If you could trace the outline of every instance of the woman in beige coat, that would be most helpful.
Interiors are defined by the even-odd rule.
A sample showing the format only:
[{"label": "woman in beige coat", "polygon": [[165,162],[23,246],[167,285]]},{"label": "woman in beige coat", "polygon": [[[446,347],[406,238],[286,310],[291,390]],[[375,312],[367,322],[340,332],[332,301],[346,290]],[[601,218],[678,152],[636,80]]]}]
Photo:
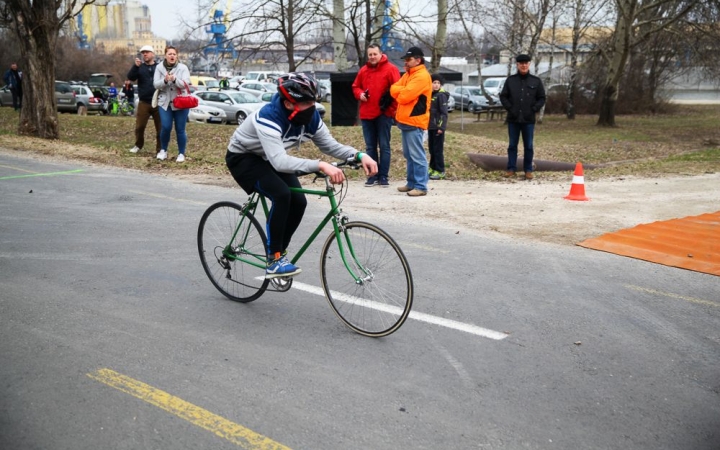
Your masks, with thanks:
[{"label": "woman in beige coat", "polygon": [[175,109],[172,103],[175,97],[186,91],[186,85],[190,85],[190,72],[186,65],[178,62],[178,53],[176,47],[168,46],[165,50],[165,60],[155,69],[154,80],[154,86],[158,91],[157,103],[161,121],[161,129],[160,133],[161,149],[156,158],[164,161],[167,157],[167,152],[174,121],[179,150],[176,162],[184,162],[187,143],[186,125],[188,120],[189,109]]}]

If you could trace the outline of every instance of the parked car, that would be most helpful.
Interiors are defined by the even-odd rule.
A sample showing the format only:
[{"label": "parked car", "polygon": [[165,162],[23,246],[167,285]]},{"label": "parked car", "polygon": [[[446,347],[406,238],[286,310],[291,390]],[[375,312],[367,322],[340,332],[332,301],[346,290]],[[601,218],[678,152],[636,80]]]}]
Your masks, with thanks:
[{"label": "parked car", "polygon": [[13,105],[12,100],[12,94],[10,90],[7,86],[3,86],[0,90],[0,106],[11,106]]},{"label": "parked car", "polygon": [[331,83],[329,79],[318,79],[319,95],[319,101],[326,102],[331,102]]},{"label": "parked car", "polygon": [[225,111],[226,115],[227,123],[242,123],[248,115],[260,108],[265,104],[257,97],[249,93],[228,91],[199,91],[194,94],[209,104],[209,105],[217,107]]},{"label": "parked car", "polygon": [[499,95],[503,88],[506,78],[504,77],[491,77],[493,78],[488,78],[483,82],[483,86],[488,94],[499,97]]},{"label": "parked car", "polygon": [[91,87],[96,86],[106,86],[109,82],[109,80],[114,76],[110,73],[94,73],[90,75],[87,85]]},{"label": "parked car", "polygon": [[[564,83],[560,84],[552,84],[546,87],[546,95],[559,97],[564,100],[567,96],[568,84]],[[594,92],[588,89],[582,87],[578,87],[576,93],[580,93],[584,97],[589,100],[592,100],[594,97]]]},{"label": "parked car", "polygon": [[241,75],[231,77],[228,81],[229,81],[230,88],[234,89],[238,89],[239,85],[245,80],[245,77]]},{"label": "parked car", "polygon": [[76,103],[79,112],[81,108],[85,108],[87,113],[95,112],[100,114],[106,111],[107,103],[100,97],[96,97],[95,95],[89,87],[85,85],[71,85],[72,89],[76,96]]},{"label": "parked car", "polygon": [[250,93],[258,97],[265,93],[273,93],[277,91],[277,85],[274,83],[265,82],[245,81],[239,85],[238,90],[241,92],[245,92]]},{"label": "parked car", "polygon": [[55,94],[58,112],[69,112],[76,113],[78,110],[78,105],[76,99],[76,95],[69,83],[62,81],[55,81]]},{"label": "parked car", "polygon": [[247,81],[268,82],[272,82],[276,80],[282,74],[281,72],[265,71],[251,71],[246,74],[245,79]]},{"label": "parked car", "polygon": [[447,106],[448,110],[449,113],[455,110],[455,100],[452,95],[449,95],[448,98],[448,102]]},{"label": "parked car", "polygon": [[219,81],[213,77],[201,76],[190,76],[190,80],[191,80],[190,84],[196,86],[201,89],[210,90],[219,90]]},{"label": "parked car", "polygon": [[199,97],[198,98],[198,106],[190,109],[188,116],[188,121],[204,123],[216,123],[223,124],[227,123],[227,117],[224,110],[211,105]]},{"label": "parked car", "polygon": [[459,107],[460,110],[464,109],[472,113],[491,106],[499,106],[500,104],[499,97],[490,95],[491,99],[490,102],[482,93],[481,86],[457,86],[451,94],[455,101],[455,107]]}]

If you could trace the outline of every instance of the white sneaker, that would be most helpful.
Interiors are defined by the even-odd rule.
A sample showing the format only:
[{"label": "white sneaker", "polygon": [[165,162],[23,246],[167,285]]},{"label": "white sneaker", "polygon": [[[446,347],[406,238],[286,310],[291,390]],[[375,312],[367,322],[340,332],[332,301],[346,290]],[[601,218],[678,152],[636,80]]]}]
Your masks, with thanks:
[{"label": "white sneaker", "polygon": [[162,150],[157,154],[156,158],[160,160],[166,160],[167,158],[167,151],[163,150]]},{"label": "white sneaker", "polygon": [[129,150],[132,153],[136,153],[140,151],[141,149],[139,147],[135,146],[133,148]]},{"label": "white sneaker", "polygon": [[176,162],[183,162],[185,161],[185,157],[184,154],[179,154],[177,157]]}]

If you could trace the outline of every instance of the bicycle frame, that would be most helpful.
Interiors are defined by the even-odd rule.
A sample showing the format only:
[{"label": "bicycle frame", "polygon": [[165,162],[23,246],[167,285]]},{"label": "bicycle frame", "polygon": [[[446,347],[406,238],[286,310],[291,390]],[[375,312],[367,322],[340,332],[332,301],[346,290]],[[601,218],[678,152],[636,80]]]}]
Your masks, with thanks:
[{"label": "bicycle frame", "polygon": [[[366,276],[370,275],[357,258],[349,236],[343,233],[343,224],[347,221],[347,217],[340,217],[341,211],[337,202],[334,189],[328,178],[324,177],[326,185],[326,190],[319,190],[290,187],[291,192],[300,193],[328,198],[330,205],[330,209],[302,246],[291,259],[292,264],[297,262],[329,222],[332,222],[340,254],[344,265],[357,284],[361,284]],[[241,253],[251,255],[252,259],[242,258],[232,247],[231,242],[244,242],[247,235],[237,241],[236,238],[245,223],[245,213],[249,213],[256,217],[255,213],[259,204],[266,218],[269,214],[268,200],[263,196],[254,191],[243,206],[243,216],[231,239],[230,243],[223,251],[224,256],[229,259],[238,261],[265,269],[267,259],[266,255],[251,254],[246,252]],[[348,262],[344,246],[346,246],[353,261],[363,272],[362,277],[356,275]],[[247,227],[247,233],[251,228]]]}]

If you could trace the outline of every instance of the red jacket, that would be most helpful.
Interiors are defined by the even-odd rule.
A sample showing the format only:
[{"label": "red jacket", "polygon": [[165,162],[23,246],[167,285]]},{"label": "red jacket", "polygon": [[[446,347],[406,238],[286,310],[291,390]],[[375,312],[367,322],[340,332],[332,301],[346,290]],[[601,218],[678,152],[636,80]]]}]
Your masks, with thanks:
[{"label": "red jacket", "polygon": [[377,118],[382,114],[393,117],[397,108],[397,104],[394,100],[390,107],[381,112],[379,105],[380,99],[389,89],[391,85],[400,79],[399,69],[388,60],[387,56],[383,54],[377,65],[372,66],[368,63],[359,70],[355,80],[352,85],[354,97],[359,100],[360,96],[365,90],[369,90],[369,98],[367,102],[360,102],[359,114],[361,120],[369,120]]}]

